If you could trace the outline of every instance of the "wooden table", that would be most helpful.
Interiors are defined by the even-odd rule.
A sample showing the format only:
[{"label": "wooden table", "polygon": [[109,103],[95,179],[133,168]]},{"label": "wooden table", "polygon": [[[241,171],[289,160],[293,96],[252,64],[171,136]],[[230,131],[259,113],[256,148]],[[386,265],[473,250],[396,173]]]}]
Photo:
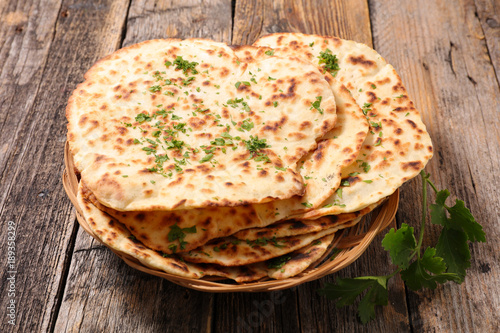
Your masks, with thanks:
[{"label": "wooden table", "polygon": [[[499,331],[500,315],[500,198],[499,166],[500,158],[500,3],[496,0],[408,0],[402,1],[332,0],[328,1],[198,0],[141,1],[131,0],[1,0],[0,6],[0,191],[1,251],[5,268],[2,273],[0,332],[72,331],[95,332],[188,332],[213,331],[286,332],[373,331],[390,332],[411,331],[488,332]],[[387,253],[381,248],[380,235],[359,260],[338,274],[283,292],[248,294],[212,294],[193,291],[132,269],[78,227],[73,209],[62,188],[63,150],[66,134],[65,108],[68,97],[85,72],[95,61],[121,47],[152,38],[177,37],[205,37],[233,44],[251,43],[261,35],[281,31],[327,34],[355,40],[372,46],[399,71],[433,138],[436,153],[427,168],[436,184],[463,199],[486,231],[489,242],[471,245],[472,264],[465,282],[460,285],[449,283],[432,291],[411,292],[398,277],[390,282],[389,306],[377,309],[377,319],[364,326],[358,321],[354,307],[336,309],[334,303],[317,294],[316,289],[338,277],[383,274],[393,271]],[[418,228],[421,196],[419,178],[402,186],[397,223],[405,222]],[[9,220],[16,224],[15,283],[16,319],[14,327],[8,323],[7,311],[10,273],[7,264]],[[438,229],[429,227],[428,243],[435,243]]]}]

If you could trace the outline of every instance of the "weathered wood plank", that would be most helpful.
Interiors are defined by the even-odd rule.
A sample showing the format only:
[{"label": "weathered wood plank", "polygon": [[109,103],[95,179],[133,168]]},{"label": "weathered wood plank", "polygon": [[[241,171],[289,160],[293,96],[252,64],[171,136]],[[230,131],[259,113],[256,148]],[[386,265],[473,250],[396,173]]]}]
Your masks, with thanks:
[{"label": "weathered wood plank", "polygon": [[0,152],[0,208],[4,206],[8,192],[7,188],[16,171],[12,166],[17,164],[22,153],[16,141],[19,137],[18,131],[25,125],[25,121],[34,101],[40,83],[55,29],[55,24],[62,0],[51,2],[35,0],[26,2],[12,1],[1,1],[0,6]]},{"label": "weathered wood plank", "polygon": [[[287,292],[284,302],[273,305],[270,315],[262,315],[253,319],[256,324],[246,329],[256,331],[301,331],[305,332],[352,331],[360,332],[365,331],[406,331],[410,329],[407,312],[404,287],[400,279],[391,281],[390,305],[379,311],[377,319],[364,327],[358,320],[355,308],[337,309],[333,302],[317,294],[318,289],[338,276],[345,277],[378,274],[387,274],[391,269],[387,255],[380,246],[381,239],[379,236],[364,255],[355,263],[338,274],[293,289]],[[371,45],[370,21],[368,15],[368,5],[366,1],[244,1],[236,1],[233,35],[233,44],[251,44],[259,37],[266,34],[280,31],[311,33],[338,36],[342,38],[351,39]],[[237,295],[217,295],[214,305],[218,308],[223,308],[227,311],[216,311],[214,321],[216,331],[233,331],[234,318],[247,318],[246,325],[253,324],[248,314],[259,310],[259,305],[271,299],[268,295]],[[244,301],[234,301],[234,297],[241,297]],[[235,304],[229,307],[225,304]],[[295,319],[298,314],[299,322]]]},{"label": "weathered wood plank", "polygon": [[476,11],[475,13],[479,18],[490,57],[496,73],[497,81],[500,82],[500,2],[493,0],[475,0],[476,7]]},{"label": "weathered wood plank", "polygon": [[127,33],[123,45],[125,46],[146,40],[158,38],[207,38],[222,42],[231,42],[231,37],[232,16],[231,7],[231,0],[225,0],[201,1],[195,0],[174,0],[166,1],[144,0],[132,1],[128,20]]},{"label": "weathered wood plank", "polygon": [[267,1],[263,0],[251,1],[237,0],[235,10],[234,25],[232,43],[236,45],[241,44],[250,44],[263,35],[276,32],[292,32],[313,33],[325,35],[332,35],[361,42],[371,46],[371,35],[368,8],[366,0],[357,0],[347,1],[341,0],[327,1],[323,0],[291,1],[284,0],[274,1]]},{"label": "weathered wood plank", "polygon": [[[97,1],[92,3],[65,2],[60,10],[49,3],[43,3],[38,10],[35,5],[30,11],[34,21],[39,20],[44,24],[50,24],[34,14],[38,12],[54,17],[50,10],[60,11],[55,29],[49,33],[52,41],[43,73],[37,74],[41,79],[35,101],[23,115],[23,103],[14,104],[6,110],[7,119],[20,117],[13,129],[16,133],[12,140],[13,149],[10,153],[8,165],[0,191],[6,198],[1,213],[2,229],[7,225],[3,221],[15,221],[17,225],[16,279],[17,325],[12,328],[4,319],[0,330],[26,332],[49,331],[55,323],[72,241],[76,229],[73,210],[62,189],[61,175],[63,167],[63,148],[66,137],[65,118],[65,105],[70,92],[81,79],[84,69],[90,65],[98,54],[105,54],[119,43],[124,19],[114,18],[114,13],[119,13],[120,5],[126,9],[126,3]],[[17,46],[12,48],[13,57],[19,49],[28,53],[15,70],[22,70],[24,60],[26,69],[39,70],[37,55],[44,56],[40,49],[44,49],[47,41],[45,28],[39,26],[40,36],[29,25],[26,29],[33,38],[33,45]],[[18,91],[16,100],[29,85],[31,73],[14,72],[17,76],[13,89]],[[3,271],[2,280],[6,281],[7,273]],[[6,242],[2,242],[2,249],[5,253]],[[2,298],[2,307],[7,300]],[[2,297],[8,294],[2,290]],[[2,282],[2,289],[7,286]]]},{"label": "weathered wood plank", "polygon": [[[438,187],[450,189],[451,193],[464,200],[487,233],[488,243],[471,245],[472,264],[465,282],[461,285],[448,284],[433,291],[410,292],[409,301],[412,325],[415,331],[439,331],[488,332],[498,330],[500,299],[499,265],[500,205],[498,179],[496,172],[500,158],[500,120],[498,116],[500,109],[500,91],[487,47],[473,1],[464,0],[458,1],[451,7],[448,1],[434,0],[400,1],[373,2],[370,7],[375,47],[399,72],[422,115],[434,142],[435,156],[427,169]],[[408,185],[402,193],[399,220],[405,221],[412,219],[420,204],[420,192],[417,180]],[[431,227],[427,232],[433,245],[438,235],[436,229]]]},{"label": "weathered wood plank", "polygon": [[111,251],[84,232],[79,232],[77,238],[63,300],[54,332],[196,332],[207,331],[210,323],[211,305],[208,295],[178,286],[166,280],[143,273],[129,267]]},{"label": "weathered wood plank", "polygon": [[[61,272],[63,256],[57,254],[38,259],[53,270],[46,276],[52,276],[45,290],[37,290],[38,300],[26,294],[29,290],[31,273],[37,269],[30,268],[30,259],[34,255],[43,255],[44,249],[26,245],[32,242],[30,235],[37,229],[31,221],[56,217],[69,218],[69,210],[59,212],[45,209],[36,213],[27,210],[25,203],[31,201],[31,205],[39,208],[46,204],[54,204],[48,192],[38,192],[41,188],[30,188],[28,184],[18,185],[22,161],[28,152],[26,142],[28,135],[18,134],[20,128],[30,128],[32,124],[28,120],[38,90],[49,51],[61,2],[57,1],[50,3],[35,0],[23,2],[13,1],[2,1],[0,5],[0,180],[0,209],[1,233],[5,239],[1,242],[1,252],[7,256],[11,246],[15,247],[14,262],[8,266],[6,262],[1,275],[2,282],[0,286],[0,303],[4,313],[4,319],[0,324],[0,331],[26,331],[33,327],[47,328],[55,307],[55,299],[54,294],[57,290]],[[16,224],[16,236],[8,232],[9,220]],[[23,194],[31,200],[12,200],[13,195]],[[10,317],[11,311],[6,308],[14,300],[16,314]],[[31,320],[21,321],[21,315],[30,315]],[[35,313],[29,313],[31,304],[34,308]],[[29,174],[29,168],[24,168],[25,176]],[[67,244],[63,244],[60,249],[64,252]],[[70,233],[71,227],[66,230],[66,237]],[[49,240],[54,236],[48,235]]]},{"label": "weathered wood plank", "polygon": [[388,286],[389,294],[389,306],[376,308],[376,319],[364,325],[359,322],[356,306],[345,307],[340,309],[335,307],[333,301],[327,299],[323,296],[318,295],[316,291],[324,286],[326,282],[333,283],[338,278],[349,278],[368,275],[386,275],[392,272],[393,268],[388,257],[384,252],[381,246],[383,234],[377,236],[364,254],[356,261],[347,268],[337,273],[300,287],[298,299],[300,307],[301,325],[302,331],[307,332],[406,332],[410,331],[405,293],[402,281],[399,277],[389,280]]},{"label": "weathered wood plank", "polygon": [[300,332],[300,315],[296,304],[297,300],[297,292],[295,288],[290,290],[279,291],[268,293],[244,293],[216,294],[214,301],[214,305],[213,328],[214,332]]},{"label": "weathered wood plank", "polygon": [[[213,295],[199,292],[178,286],[166,280],[139,272],[129,267],[106,248],[94,240],[80,229],[77,238],[64,296],[55,331],[123,331],[146,332],[191,332],[210,331],[213,307]],[[183,38],[196,37],[204,37],[226,42],[230,42],[232,20],[231,15],[231,1],[222,0],[209,2],[189,1],[171,1],[166,4],[160,1],[133,1],[130,6],[126,29],[125,39],[123,45],[128,45],[149,39],[173,37]]]}]

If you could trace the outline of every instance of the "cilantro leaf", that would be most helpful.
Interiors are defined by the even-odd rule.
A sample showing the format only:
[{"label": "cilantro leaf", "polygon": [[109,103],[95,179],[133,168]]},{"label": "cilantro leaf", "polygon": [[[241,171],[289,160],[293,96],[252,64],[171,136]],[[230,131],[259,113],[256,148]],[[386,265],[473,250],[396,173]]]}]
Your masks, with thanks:
[{"label": "cilantro leaf", "polygon": [[[445,273],[446,265],[441,257],[435,257],[436,249],[429,247],[425,250],[423,257],[418,259],[409,266],[408,269],[401,271],[401,277],[409,288],[416,291],[424,287],[431,289],[435,289],[438,284],[435,282],[444,283],[447,281],[453,281],[458,282],[460,279],[458,275],[453,273]],[[434,275],[429,274],[429,272],[433,273]]]},{"label": "cilantro leaf", "polygon": [[[462,200],[456,200],[455,205],[451,207],[446,207],[445,202],[450,194],[447,190],[443,190],[436,193],[436,203],[431,205],[431,223],[440,225],[457,230],[463,230],[466,234],[469,240],[473,242],[475,241],[486,242],[485,234],[480,224],[476,222],[470,211]],[[446,211],[448,211],[450,215],[449,220],[447,217]]]},{"label": "cilantro leaf", "polygon": [[353,304],[356,298],[367,289],[370,289],[359,304],[358,310],[358,314],[362,322],[366,323],[375,317],[375,313],[374,309],[375,305],[387,305],[388,294],[387,289],[387,282],[390,276],[367,276],[350,279],[351,278],[342,279],[338,278],[336,284],[327,283],[323,289],[318,290],[318,293],[325,296],[330,299],[334,300],[338,299],[335,305],[339,308],[344,306]]},{"label": "cilantro leaf", "polygon": [[367,324],[370,320],[375,318],[375,305],[380,305],[384,306],[388,304],[388,294],[387,287],[377,283],[369,290],[365,296],[360,302],[358,308],[358,313],[363,324]]},{"label": "cilantro leaf", "polygon": [[406,269],[410,265],[410,261],[412,258],[412,254],[414,254],[416,249],[417,244],[416,240],[414,236],[414,228],[407,225],[408,224],[403,223],[401,227],[397,231],[393,228],[387,233],[382,241],[382,245],[386,251],[389,251],[391,258],[392,262],[396,265],[402,269]]},{"label": "cilantro leaf", "polygon": [[441,233],[436,246],[437,255],[443,258],[448,267],[448,272],[457,274],[459,277],[458,283],[463,282],[466,274],[466,270],[470,265],[470,251],[467,242],[467,236],[464,231],[454,229],[444,228]]},{"label": "cilantro leaf", "polygon": [[445,205],[445,201],[446,199],[450,194],[448,190],[441,190],[443,191],[439,191],[436,195],[436,203],[430,205],[430,209],[431,221],[433,224],[445,226],[447,223],[447,219]]},{"label": "cilantro leaf", "polygon": [[469,209],[465,206],[464,202],[460,200],[456,200],[455,206],[447,209],[450,214],[450,225],[453,220],[453,228],[461,227],[466,234],[469,240],[473,242],[477,241],[484,242],[486,241],[485,234],[480,224],[476,222]]}]

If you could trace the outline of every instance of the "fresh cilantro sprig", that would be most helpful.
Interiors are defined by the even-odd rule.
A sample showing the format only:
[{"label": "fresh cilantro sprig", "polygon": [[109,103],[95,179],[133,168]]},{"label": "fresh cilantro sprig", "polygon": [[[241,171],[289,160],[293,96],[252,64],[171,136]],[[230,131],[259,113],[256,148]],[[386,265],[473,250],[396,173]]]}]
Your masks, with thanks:
[{"label": "fresh cilantro sprig", "polygon": [[[468,242],[486,242],[486,237],[481,225],[476,222],[470,211],[461,200],[457,200],[453,206],[447,206],[445,202],[450,194],[448,190],[438,190],[430,179],[430,175],[421,171],[423,200],[421,228],[417,240],[414,233],[414,228],[404,223],[398,230],[392,229],[387,233],[382,241],[382,245],[389,253],[392,263],[398,267],[392,274],[384,276],[370,276],[342,279],[338,278],[336,283],[328,283],[318,292],[330,299],[337,300],[336,306],[341,307],[353,304],[357,297],[366,291],[358,306],[358,314],[362,322],[366,323],[375,317],[375,305],[388,305],[387,283],[394,276],[399,273],[408,288],[415,290],[423,288],[435,289],[438,283],[443,284],[450,280],[459,284],[463,282],[466,274],[466,270],[470,265],[470,254]],[[436,202],[430,205],[431,223],[442,226],[441,234],[435,247],[422,248],[425,229],[427,208],[427,192],[428,184],[436,194]]]}]

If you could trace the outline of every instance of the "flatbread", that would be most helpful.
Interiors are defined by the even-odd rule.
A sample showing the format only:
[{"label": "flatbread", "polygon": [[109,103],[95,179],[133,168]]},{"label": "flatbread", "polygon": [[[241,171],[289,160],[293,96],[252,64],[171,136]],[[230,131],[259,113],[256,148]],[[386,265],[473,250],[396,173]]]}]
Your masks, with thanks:
[{"label": "flatbread", "polygon": [[[216,276],[232,279],[239,283],[250,282],[269,276],[276,274],[276,269],[270,268],[269,263],[261,262],[245,266],[226,267],[212,264],[195,264],[183,261],[174,255],[165,256],[144,246],[144,245],[134,238],[132,234],[120,223],[102,211],[96,208],[89,199],[86,198],[83,192],[83,188],[80,183],[77,195],[78,203],[89,226],[99,240],[114,250],[127,254],[136,259],[144,265],[152,269],[163,271],[167,273],[183,277],[197,279],[206,276]],[[307,262],[313,262],[317,251],[315,248],[322,245],[318,244],[314,244],[311,252],[299,258],[298,254],[300,250],[291,254],[291,258],[296,258],[294,265],[304,267]],[[293,272],[300,273],[296,266],[293,270],[287,270],[287,275]],[[322,242],[328,241],[329,238],[323,238],[321,244],[326,245]],[[275,278],[280,278],[277,274]]]},{"label": "flatbread", "polygon": [[343,221],[342,215],[334,215],[326,217],[322,217],[316,220],[291,220],[278,223],[262,228],[254,228],[242,230],[234,234],[233,237],[242,240],[249,240],[251,241],[264,238],[272,239],[273,238],[280,238],[301,235],[321,231],[327,229],[341,230],[352,226],[356,224],[361,220],[361,216],[352,220]]},{"label": "flatbread", "polygon": [[217,264],[223,266],[241,266],[263,261],[278,257],[304,247],[308,245],[312,242],[327,235],[333,234],[337,231],[334,227],[317,232],[303,235],[281,238],[264,238],[252,241],[243,241],[233,237],[227,237],[204,245],[194,250],[187,252],[183,252],[178,254],[183,260],[195,263],[208,263]]},{"label": "flatbread", "polygon": [[[285,263],[280,267],[272,268],[268,271],[268,276],[275,279],[284,279],[295,276],[304,271],[313,263],[320,259],[327,250],[329,246],[332,242],[336,234],[331,234],[317,240],[311,244],[303,248],[293,252],[283,258],[279,258]],[[280,263],[280,260],[276,260],[277,263]],[[268,266],[273,267],[268,262]]]},{"label": "flatbread", "polygon": [[359,156],[355,163],[343,170],[340,191],[331,196],[322,204],[328,206],[317,208],[310,212],[301,215],[302,218],[317,218],[321,216],[357,211],[391,194],[406,181],[416,176],[425,166],[434,153],[430,137],[399,76],[391,65],[387,63],[376,51],[363,44],[331,37],[293,33],[279,33],[265,36],[256,41],[254,45],[275,48],[275,54],[301,57],[323,67],[318,58],[324,52],[337,56],[339,69],[332,71],[336,78],[345,85],[366,115],[370,125],[370,131],[364,143]]},{"label": "flatbread", "polygon": [[[99,203],[91,191],[82,183],[82,194],[99,209],[105,212],[127,227],[130,232],[138,240],[149,248],[169,254],[181,251],[190,251],[204,244],[213,239],[228,236],[240,230],[259,225],[259,221],[252,206],[202,208],[199,209],[166,211],[123,212],[112,209]],[[175,231],[188,229],[192,232],[182,232],[183,238],[175,237]]]},{"label": "flatbread", "polygon": [[126,228],[114,219],[98,209],[87,199],[84,196],[80,184],[77,196],[78,203],[83,212],[83,216],[91,229],[101,242],[113,249],[130,255],[138,260],[147,267],[164,271],[168,273],[183,277],[192,278],[199,278],[203,276],[202,272],[202,268],[194,264],[186,263],[175,257],[164,257],[157,252],[150,249],[144,246],[139,242],[134,240],[134,238]]},{"label": "flatbread", "polygon": [[[341,171],[354,162],[357,158],[368,131],[368,124],[361,110],[345,86],[328,73],[324,73],[326,82],[328,81],[334,94],[337,108],[337,122],[335,128],[321,138],[317,148],[302,158],[299,164],[299,171],[306,185],[304,196],[295,196],[289,199],[272,201],[268,203],[255,205],[256,213],[264,226],[269,224],[320,207],[327,198],[333,195],[341,180]],[[249,63],[258,62],[267,57],[272,50],[264,47],[257,48],[248,46],[241,46],[234,48],[238,57]],[[317,107],[322,108],[321,100]],[[279,54],[274,52],[275,56]]]},{"label": "flatbread", "polygon": [[[68,120],[68,140],[75,164],[86,184],[103,205],[122,211],[170,210],[220,206],[235,206],[287,198],[304,193],[303,178],[295,172],[298,160],[317,146],[316,140],[331,130],[335,126],[336,116],[335,99],[328,83],[321,72],[313,65],[295,58],[268,57],[258,62],[248,63],[242,62],[226,44],[197,39],[185,40],[167,39],[148,41],[124,48],[97,62],[85,75],[85,82],[79,85],[70,98],[66,112]],[[310,107],[317,97],[322,99],[321,111]]]},{"label": "flatbread", "polygon": [[[89,199],[100,209],[105,211],[125,225],[137,239],[151,248],[166,253],[173,253],[173,249],[188,251],[204,244],[212,239],[228,236],[240,230],[249,228],[264,227],[280,220],[284,220],[291,215],[300,215],[319,205],[336,190],[340,182],[342,170],[356,159],[368,130],[368,125],[358,106],[345,87],[330,77],[329,81],[334,94],[337,110],[337,122],[334,128],[321,138],[316,149],[305,156],[299,163],[299,171],[306,186],[305,196],[282,200],[278,200],[264,204],[258,204],[233,207],[214,207],[195,209],[180,209],[172,211],[139,211],[125,212],[112,209],[101,204],[93,194]],[[180,249],[179,240],[168,241],[168,236],[174,223],[180,228],[189,228],[197,225],[197,233],[186,233],[184,248]],[[339,223],[352,219],[350,215],[338,217]],[[92,192],[84,187],[87,194]],[[243,52],[241,48],[237,53]],[[245,57],[248,61],[248,53]]]}]

